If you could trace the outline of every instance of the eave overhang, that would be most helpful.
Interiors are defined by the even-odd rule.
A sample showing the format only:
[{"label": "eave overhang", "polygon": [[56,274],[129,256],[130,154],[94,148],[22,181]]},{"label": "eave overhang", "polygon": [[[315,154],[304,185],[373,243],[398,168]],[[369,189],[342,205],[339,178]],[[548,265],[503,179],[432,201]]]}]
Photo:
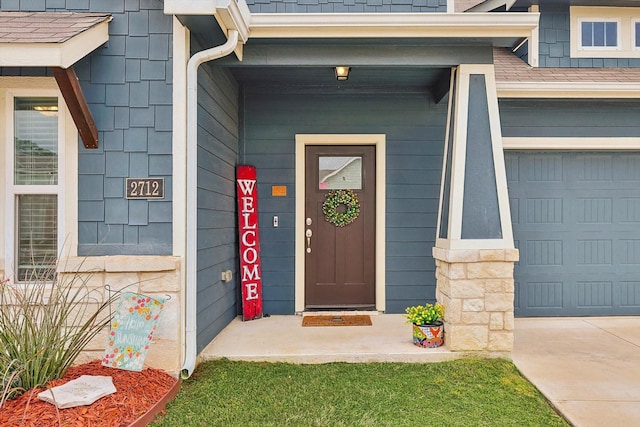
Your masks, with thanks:
[{"label": "eave overhang", "polygon": [[66,103],[83,143],[86,148],[98,148],[98,132],[93,118],[73,68],[74,64],[108,41],[108,24],[113,18],[108,14],[61,12],[0,12],[0,67],[46,67],[51,68],[61,93]]},{"label": "eave overhang", "polygon": [[[238,50],[250,39],[338,38],[342,39],[357,38],[405,38],[480,39],[492,41],[499,40],[498,45],[503,45],[506,40],[521,40],[531,36],[532,32],[538,28],[539,13],[441,13],[427,14],[405,13],[251,13],[244,0],[164,0],[164,13],[179,17],[214,16],[221,29],[226,33],[230,30],[238,30],[240,42]],[[236,51],[236,55],[241,59],[241,52]]]},{"label": "eave overhang", "polygon": [[180,16],[214,16],[222,31],[226,34],[231,30],[237,30],[240,42],[234,52],[239,59],[242,59],[242,48],[244,44],[249,38],[249,25],[251,14],[245,1],[227,0],[165,0],[164,5],[164,14]]},{"label": "eave overhang", "polygon": [[303,14],[251,14],[250,29],[250,38],[447,38],[480,38],[484,39],[505,38],[523,38],[530,37],[533,30],[538,27],[539,13],[471,14],[466,13],[428,14],[402,13],[385,13],[363,14],[356,13],[338,14],[307,13]]},{"label": "eave overhang", "polygon": [[[42,27],[31,32],[27,31],[22,27],[19,32],[13,33],[4,20],[0,33],[0,66],[13,67],[53,67],[68,68],[94,50],[108,41],[108,24],[113,17],[107,15],[85,14],[76,14],[68,13],[60,15],[69,16],[69,27],[60,29],[60,33],[68,34],[58,38],[54,33],[41,33]],[[3,12],[1,16],[17,15],[21,12]],[[15,25],[19,25],[20,21],[17,17],[7,22],[15,22]],[[15,38],[12,38],[3,34],[15,34]],[[31,14],[46,14],[43,12],[35,12]],[[47,13],[48,17],[55,13]],[[88,22],[82,19],[86,16]],[[82,23],[77,23],[79,18]]]}]

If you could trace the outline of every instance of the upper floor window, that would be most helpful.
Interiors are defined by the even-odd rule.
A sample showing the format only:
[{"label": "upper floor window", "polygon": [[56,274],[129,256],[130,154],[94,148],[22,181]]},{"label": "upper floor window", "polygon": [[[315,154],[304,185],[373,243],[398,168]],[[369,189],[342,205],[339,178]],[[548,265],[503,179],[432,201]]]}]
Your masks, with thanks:
[{"label": "upper floor window", "polygon": [[582,21],[581,26],[581,47],[585,48],[594,47],[618,47],[618,22],[614,21]]},{"label": "upper floor window", "polygon": [[640,36],[639,32],[640,8],[630,7],[611,7],[571,6],[570,11],[571,39],[571,58],[625,58],[640,57]]}]

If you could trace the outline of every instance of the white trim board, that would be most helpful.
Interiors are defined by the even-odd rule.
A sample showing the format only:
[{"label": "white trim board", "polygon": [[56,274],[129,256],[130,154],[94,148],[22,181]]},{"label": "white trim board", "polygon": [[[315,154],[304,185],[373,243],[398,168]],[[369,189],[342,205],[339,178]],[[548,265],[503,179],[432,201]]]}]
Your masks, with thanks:
[{"label": "white trim board", "polygon": [[640,150],[640,137],[621,137],[617,138],[597,137],[503,137],[503,149],[506,150]]},{"label": "white trim board", "polygon": [[463,37],[467,38],[486,37],[530,37],[533,31],[538,29],[539,13],[434,13],[430,14],[402,13],[337,13],[333,14],[317,13],[290,14],[252,13],[250,24],[250,38],[295,38],[300,37],[323,38],[359,38],[364,37],[387,38],[420,37]]},{"label": "white trim board", "polygon": [[640,82],[632,82],[628,83],[620,82],[549,82],[542,81],[538,82],[501,82],[496,82],[498,98],[613,98],[640,98]]},{"label": "white trim board", "polygon": [[295,163],[296,167],[295,202],[295,312],[300,313],[305,311],[305,243],[304,239],[305,227],[305,185],[306,181],[305,160],[305,149],[307,145],[373,145],[376,149],[376,198],[375,277],[376,311],[385,311],[386,307],[386,256],[385,241],[386,231],[385,227],[386,211],[386,135],[382,134],[297,134],[295,144]]}]

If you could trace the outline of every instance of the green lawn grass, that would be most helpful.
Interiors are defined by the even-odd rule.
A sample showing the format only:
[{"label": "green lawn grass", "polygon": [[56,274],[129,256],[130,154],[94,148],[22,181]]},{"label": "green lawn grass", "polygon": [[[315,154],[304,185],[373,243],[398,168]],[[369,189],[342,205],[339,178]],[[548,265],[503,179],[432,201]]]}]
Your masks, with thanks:
[{"label": "green lawn grass", "polygon": [[350,426],[569,426],[554,411],[541,394],[521,375],[510,361],[499,359],[462,359],[440,363],[414,364],[391,363],[299,365],[280,363],[235,362],[226,360],[211,361],[200,365],[189,380],[184,381],[176,399],[168,404],[166,414],[160,417],[151,425],[155,427],[168,426]]}]

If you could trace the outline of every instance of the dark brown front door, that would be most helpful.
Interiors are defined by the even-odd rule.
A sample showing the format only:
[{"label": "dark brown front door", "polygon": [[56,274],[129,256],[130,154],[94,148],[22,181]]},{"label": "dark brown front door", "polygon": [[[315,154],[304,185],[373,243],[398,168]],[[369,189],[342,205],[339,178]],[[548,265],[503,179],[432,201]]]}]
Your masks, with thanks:
[{"label": "dark brown front door", "polygon": [[[375,309],[375,151],[375,146],[327,146],[306,146],[305,251],[305,309]],[[325,218],[323,207],[329,192],[341,189],[349,189],[355,193],[360,205],[359,213],[354,221],[344,226],[335,225]],[[346,206],[340,203],[334,211],[341,213],[345,211]]]}]

